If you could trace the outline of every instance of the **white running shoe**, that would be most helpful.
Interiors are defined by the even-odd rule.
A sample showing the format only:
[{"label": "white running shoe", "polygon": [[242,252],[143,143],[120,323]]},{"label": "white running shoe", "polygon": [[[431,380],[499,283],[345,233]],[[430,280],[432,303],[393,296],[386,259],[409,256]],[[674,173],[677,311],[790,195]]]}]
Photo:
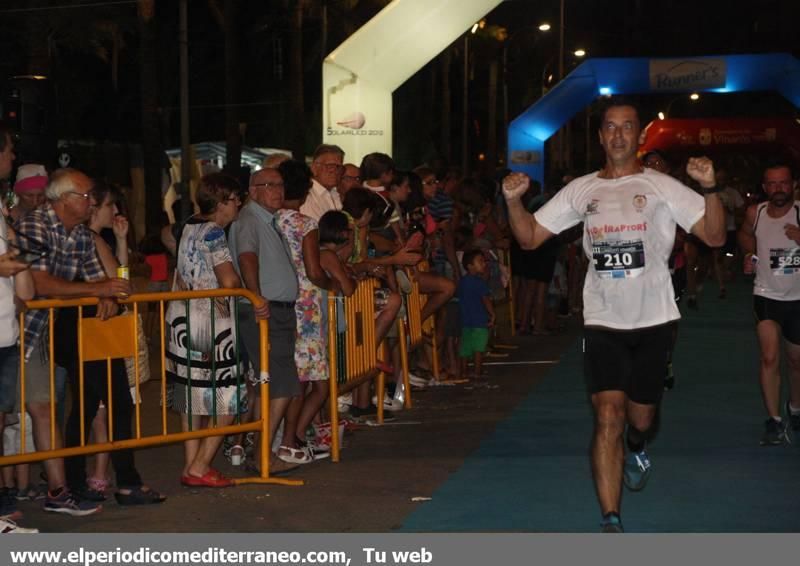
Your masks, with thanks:
[{"label": "white running shoe", "polygon": [[26,528],[18,526],[15,522],[6,516],[4,517],[0,517],[0,534],[30,534],[39,533],[39,530],[34,528]]},{"label": "white running shoe", "polygon": [[409,373],[409,383],[413,386],[423,388],[428,385],[428,380],[411,373]]}]

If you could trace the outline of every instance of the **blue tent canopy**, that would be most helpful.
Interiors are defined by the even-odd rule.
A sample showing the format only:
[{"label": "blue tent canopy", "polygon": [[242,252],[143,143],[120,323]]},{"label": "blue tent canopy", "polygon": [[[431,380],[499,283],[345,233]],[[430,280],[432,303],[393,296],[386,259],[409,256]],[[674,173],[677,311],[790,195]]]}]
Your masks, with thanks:
[{"label": "blue tent canopy", "polygon": [[585,61],[509,125],[508,136],[508,161],[510,169],[527,173],[531,178],[544,182],[544,143],[568,120],[598,97],[619,94],[657,94],[675,92],[726,92],[776,90],[796,107],[800,107],[800,61],[788,54],[777,54],[731,55],[673,59],[619,58],[595,59]]}]

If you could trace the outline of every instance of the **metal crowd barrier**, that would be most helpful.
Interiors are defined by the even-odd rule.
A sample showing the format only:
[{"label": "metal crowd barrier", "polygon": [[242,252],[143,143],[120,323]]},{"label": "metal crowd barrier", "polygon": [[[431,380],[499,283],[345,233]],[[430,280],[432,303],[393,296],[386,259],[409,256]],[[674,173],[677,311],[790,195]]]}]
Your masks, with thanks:
[{"label": "metal crowd barrier", "polygon": [[[412,270],[407,268],[407,274],[412,286],[412,292],[405,297],[406,313],[406,319],[408,326],[408,346],[405,337],[405,325],[403,320],[398,319],[398,329],[400,337],[400,353],[405,391],[404,407],[409,408],[413,406],[412,396],[409,379],[408,353],[425,343],[425,337],[430,336],[432,348],[432,371],[434,379],[438,380],[440,375],[439,370],[438,347],[435,323],[435,315],[430,317],[426,320],[422,320],[421,313],[428,298],[420,292],[419,284]],[[429,267],[425,261],[417,265],[417,270],[427,272]]]},{"label": "metal crowd barrier", "polygon": [[[184,301],[188,310],[190,300],[210,300],[233,297],[244,298],[257,306],[261,299],[244,289],[218,289],[216,290],[135,294],[119,300],[120,305],[129,305],[129,312],[104,321],[94,318],[83,318],[83,307],[99,304],[98,298],[86,298],[67,300],[35,300],[26,303],[27,310],[47,309],[49,325],[50,415],[50,434],[51,446],[55,446],[56,430],[55,361],[54,348],[54,315],[57,309],[68,307],[78,307],[78,374],[80,398],[71,400],[79,405],[81,420],[81,441],[79,446],[26,453],[26,420],[23,412],[20,419],[20,454],[0,457],[0,466],[4,466],[79,455],[86,455],[124,449],[136,449],[179,442],[191,439],[260,431],[260,476],[233,478],[237,484],[264,484],[303,485],[303,480],[277,478],[269,476],[269,385],[263,379],[259,386],[261,418],[249,423],[216,426],[216,404],[213,410],[211,428],[172,433],[168,430],[167,399],[165,304],[174,301]],[[121,440],[114,439],[113,418],[114,400],[111,394],[111,359],[133,358],[136,377],[133,398],[140,401],[140,367],[137,326],[139,307],[143,303],[158,303],[161,332],[160,337],[161,376],[160,383],[161,414],[160,431],[147,436],[142,433],[142,403],[134,402],[135,424],[133,438]],[[84,361],[107,361],[109,442],[104,443],[87,444],[84,426]],[[268,376],[268,355],[267,320],[259,320],[260,376]],[[21,353],[20,372],[20,407],[26,407],[25,374],[25,334],[21,331],[20,346]],[[234,301],[233,317],[238,330],[238,301]],[[245,387],[245,377],[237,373],[237,386]],[[211,313],[212,335],[214,326],[215,310],[212,304]],[[212,359],[212,380],[217,378],[215,364]],[[235,357],[239,367],[239,344],[237,340]],[[20,328],[24,328],[24,313],[20,313]],[[188,420],[191,424],[191,405]],[[186,350],[192,350],[190,342]]]},{"label": "metal crowd barrier", "polygon": [[509,310],[509,316],[510,334],[513,338],[516,334],[515,307],[513,285],[513,274],[510,250],[498,249],[496,251],[498,255],[500,263],[506,267],[508,271],[508,276],[507,295]]},{"label": "metal crowd barrier", "polygon": [[[339,416],[338,405],[338,396],[368,380],[377,378],[376,393],[379,400],[383,400],[386,384],[386,374],[377,367],[377,350],[375,322],[374,290],[380,285],[377,279],[369,278],[359,281],[353,295],[349,297],[329,296],[328,305],[329,392],[329,406],[331,425],[331,460],[337,463],[340,459],[340,451],[338,429]],[[432,336],[434,353],[433,359],[434,374],[438,379],[438,357],[436,353],[436,342],[434,316],[425,321],[421,321],[421,311],[426,299],[419,291],[419,284],[409,271],[409,278],[412,283],[412,291],[406,298],[407,321],[399,317],[397,321],[398,338],[405,394],[404,405],[407,409],[412,407],[409,377],[408,352],[405,323],[408,322],[411,350],[424,342],[424,331]],[[377,404],[377,423],[383,423],[384,407],[382,401]],[[381,345],[383,360],[390,360],[385,339]],[[340,333],[338,328],[343,315],[345,332]]]},{"label": "metal crowd barrier", "polygon": [[[383,400],[386,376],[377,366],[377,352],[375,319],[374,290],[378,285],[378,279],[368,278],[358,282],[355,293],[349,297],[333,296],[329,295],[328,308],[329,389],[330,393],[329,400],[331,428],[331,459],[335,462],[339,462],[340,452],[338,425],[339,421],[338,396],[354,388],[367,380],[377,378],[377,398]],[[379,423],[383,422],[383,402],[377,404],[377,418]],[[346,330],[340,334],[338,325],[343,322]]]}]

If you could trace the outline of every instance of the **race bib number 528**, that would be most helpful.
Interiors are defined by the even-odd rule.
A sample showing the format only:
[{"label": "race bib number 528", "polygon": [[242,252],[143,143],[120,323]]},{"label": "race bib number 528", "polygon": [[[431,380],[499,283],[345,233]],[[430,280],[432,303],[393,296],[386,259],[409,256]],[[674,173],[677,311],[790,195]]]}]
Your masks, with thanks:
[{"label": "race bib number 528", "polygon": [[624,278],[637,277],[643,272],[645,264],[644,246],[641,240],[605,242],[592,245],[592,252],[594,267],[599,276],[603,278]]},{"label": "race bib number 528", "polygon": [[793,275],[800,272],[800,248],[770,248],[770,269],[777,275]]}]

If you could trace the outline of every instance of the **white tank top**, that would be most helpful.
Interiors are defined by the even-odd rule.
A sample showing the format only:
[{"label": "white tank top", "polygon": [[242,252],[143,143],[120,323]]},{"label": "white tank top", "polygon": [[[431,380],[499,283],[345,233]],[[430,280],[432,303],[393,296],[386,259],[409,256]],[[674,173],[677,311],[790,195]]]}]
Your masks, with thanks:
[{"label": "white tank top", "polygon": [[758,206],[754,226],[756,241],[756,254],[758,258],[754,288],[754,294],[778,301],[800,301],[800,245],[786,236],[784,225],[789,224],[800,226],[800,201],[795,201],[791,209],[781,218],[771,218],[767,212],[768,203],[763,203]]}]

